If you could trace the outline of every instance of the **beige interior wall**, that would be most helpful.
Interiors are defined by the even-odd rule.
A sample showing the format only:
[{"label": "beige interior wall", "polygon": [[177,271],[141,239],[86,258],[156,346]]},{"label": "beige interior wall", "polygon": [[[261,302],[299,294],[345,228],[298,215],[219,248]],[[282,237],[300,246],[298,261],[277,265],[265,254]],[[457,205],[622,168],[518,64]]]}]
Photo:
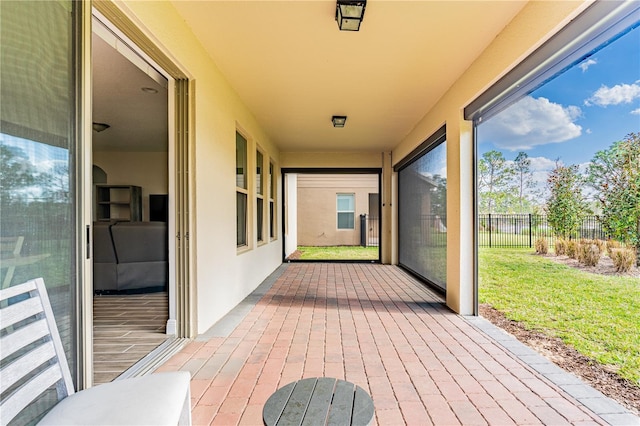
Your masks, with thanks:
[{"label": "beige interior wall", "polygon": [[[577,1],[557,2],[530,2],[496,38],[447,92],[393,151],[393,164],[397,163],[445,123],[447,127],[447,229],[447,305],[456,312],[467,315],[474,312],[474,293],[473,188],[473,155],[472,124],[463,120],[463,108],[567,23],[587,6],[589,2]],[[446,57],[442,64],[446,67]]]},{"label": "beige interior wall", "polygon": [[[197,332],[203,333],[251,292],[282,262],[282,238],[259,246],[255,240],[256,217],[254,197],[250,196],[250,232],[252,239],[249,250],[237,252],[236,241],[235,133],[238,128],[249,140],[249,166],[251,171],[255,170],[255,148],[257,144],[280,167],[279,151],[266,135],[190,30],[169,2],[144,2],[129,0],[115,4],[138,25],[144,33],[195,82],[195,92],[190,94],[193,107],[191,114],[194,128],[191,137],[193,144],[193,186],[191,196],[195,199],[193,217],[196,231],[194,260],[196,280],[195,284]],[[279,208],[278,219],[283,214]]]},{"label": "beige interior wall", "polygon": [[168,194],[168,154],[164,152],[115,152],[93,151],[93,164],[104,170],[107,174],[107,184],[113,184],[134,185],[142,187],[143,221],[149,221],[149,194]]}]

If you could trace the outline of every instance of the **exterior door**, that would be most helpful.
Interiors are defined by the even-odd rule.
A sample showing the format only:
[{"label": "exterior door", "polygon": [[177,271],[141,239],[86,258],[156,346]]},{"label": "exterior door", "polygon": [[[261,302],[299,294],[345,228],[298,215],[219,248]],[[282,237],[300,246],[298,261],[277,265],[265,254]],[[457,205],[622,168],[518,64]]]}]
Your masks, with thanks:
[{"label": "exterior door", "polygon": [[[44,279],[67,357],[74,378],[78,383],[78,302],[81,241],[84,237],[79,224],[78,151],[76,100],[78,96],[76,74],[77,58],[74,52],[79,32],[75,30],[79,15],[79,2],[58,0],[54,1],[0,2],[0,9],[0,149],[0,233],[2,252],[0,262],[0,284],[5,288],[39,277]],[[49,409],[56,401],[55,390],[51,396],[27,407],[20,415],[17,423],[31,423]]]}]

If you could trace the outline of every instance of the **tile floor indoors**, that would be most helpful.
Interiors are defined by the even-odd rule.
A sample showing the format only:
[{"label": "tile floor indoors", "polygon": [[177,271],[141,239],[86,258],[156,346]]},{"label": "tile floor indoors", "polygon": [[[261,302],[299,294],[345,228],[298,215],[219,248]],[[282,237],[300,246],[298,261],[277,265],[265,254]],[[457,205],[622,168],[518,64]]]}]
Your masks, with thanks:
[{"label": "tile floor indoors", "polygon": [[95,295],[93,308],[94,316],[94,338],[93,342],[94,354],[94,384],[109,383],[161,344],[167,340],[165,332],[168,315],[168,294],[164,292],[153,293],[122,295]]},{"label": "tile floor indoors", "polygon": [[221,321],[166,362],[158,371],[187,370],[192,374],[191,389],[193,424],[262,425],[262,407],[269,396],[281,386],[301,378],[327,376],[351,381],[368,391],[376,405],[374,423],[381,425],[483,425],[640,424],[638,417],[548,361],[481,318],[460,316],[451,312],[437,295],[395,266],[374,264],[297,263],[283,265],[250,296]]}]

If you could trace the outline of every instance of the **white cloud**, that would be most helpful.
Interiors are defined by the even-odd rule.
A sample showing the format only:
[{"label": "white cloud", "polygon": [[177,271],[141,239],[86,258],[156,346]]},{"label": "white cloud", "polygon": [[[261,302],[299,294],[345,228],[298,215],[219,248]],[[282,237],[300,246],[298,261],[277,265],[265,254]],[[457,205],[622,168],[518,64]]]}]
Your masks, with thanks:
[{"label": "white cloud", "polygon": [[589,59],[583,62],[578,65],[582,72],[586,72],[589,67],[593,65],[597,64],[597,61],[593,59]]},{"label": "white cloud", "polygon": [[[532,171],[531,180],[536,191],[539,195],[545,194],[543,198],[546,198],[546,189],[547,179],[550,171],[556,167],[556,160],[544,157],[529,157],[531,170]],[[558,161],[559,164],[563,164],[562,161]]]},{"label": "white cloud", "polygon": [[626,103],[630,103],[640,97],[640,85],[638,81],[633,84],[621,84],[613,86],[614,87],[603,86],[596,91],[592,96],[585,101],[586,106],[596,105],[605,107],[609,105],[616,105]]},{"label": "white cloud", "polygon": [[527,149],[540,145],[563,142],[580,136],[583,128],[574,122],[581,114],[580,108],[573,106],[564,107],[560,104],[554,103],[543,97],[537,98],[527,96],[489,120],[479,127],[479,134],[482,141],[489,141],[500,148],[513,151]]},{"label": "white cloud", "polygon": [[[543,157],[529,157],[531,170],[535,172],[540,171],[547,172],[555,168],[556,164],[556,160]],[[562,165],[565,164],[561,161],[557,162]]]},{"label": "white cloud", "polygon": [[631,110],[631,114],[638,115],[640,115],[640,108],[636,109],[632,111]]},{"label": "white cloud", "polygon": [[578,166],[579,173],[583,174],[587,173],[590,165],[591,165],[591,161],[589,161],[587,162],[579,163]]}]

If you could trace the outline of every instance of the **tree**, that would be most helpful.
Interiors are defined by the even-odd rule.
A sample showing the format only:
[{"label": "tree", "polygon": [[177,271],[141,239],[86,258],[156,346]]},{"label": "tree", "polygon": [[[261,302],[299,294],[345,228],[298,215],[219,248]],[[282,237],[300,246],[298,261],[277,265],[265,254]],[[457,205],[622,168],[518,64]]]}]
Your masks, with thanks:
[{"label": "tree", "polygon": [[43,198],[48,201],[61,202],[66,203],[70,202],[69,172],[69,168],[67,162],[56,162],[51,168],[49,172],[42,175],[43,187]]},{"label": "tree", "polygon": [[[630,133],[622,141],[614,142],[608,149],[597,152],[592,160],[588,170],[588,181],[598,192],[598,200],[602,208],[601,220],[604,228],[616,239],[632,245],[640,252],[640,133]],[[640,266],[640,255],[638,260]]]},{"label": "tree", "polygon": [[578,229],[588,209],[582,193],[582,188],[584,180],[579,174],[577,165],[565,166],[556,163],[556,167],[550,172],[547,180],[547,184],[550,191],[550,197],[547,201],[546,208],[548,216],[548,221],[557,237],[568,238],[574,234]]},{"label": "tree", "polygon": [[532,179],[533,175],[531,168],[531,161],[526,153],[521,151],[516,157],[514,163],[514,169],[517,189],[518,191],[519,213],[525,213],[525,192],[533,187],[534,183]]},{"label": "tree", "polygon": [[38,183],[39,179],[39,175],[34,167],[29,161],[27,156],[22,149],[4,144],[0,144],[0,202],[4,205],[12,204],[27,198],[27,190]]},{"label": "tree", "polygon": [[509,165],[501,152],[493,150],[484,153],[478,164],[478,189],[480,196],[480,200],[481,210],[491,213],[502,199],[506,198],[510,194],[509,186],[514,173],[513,168]]}]

